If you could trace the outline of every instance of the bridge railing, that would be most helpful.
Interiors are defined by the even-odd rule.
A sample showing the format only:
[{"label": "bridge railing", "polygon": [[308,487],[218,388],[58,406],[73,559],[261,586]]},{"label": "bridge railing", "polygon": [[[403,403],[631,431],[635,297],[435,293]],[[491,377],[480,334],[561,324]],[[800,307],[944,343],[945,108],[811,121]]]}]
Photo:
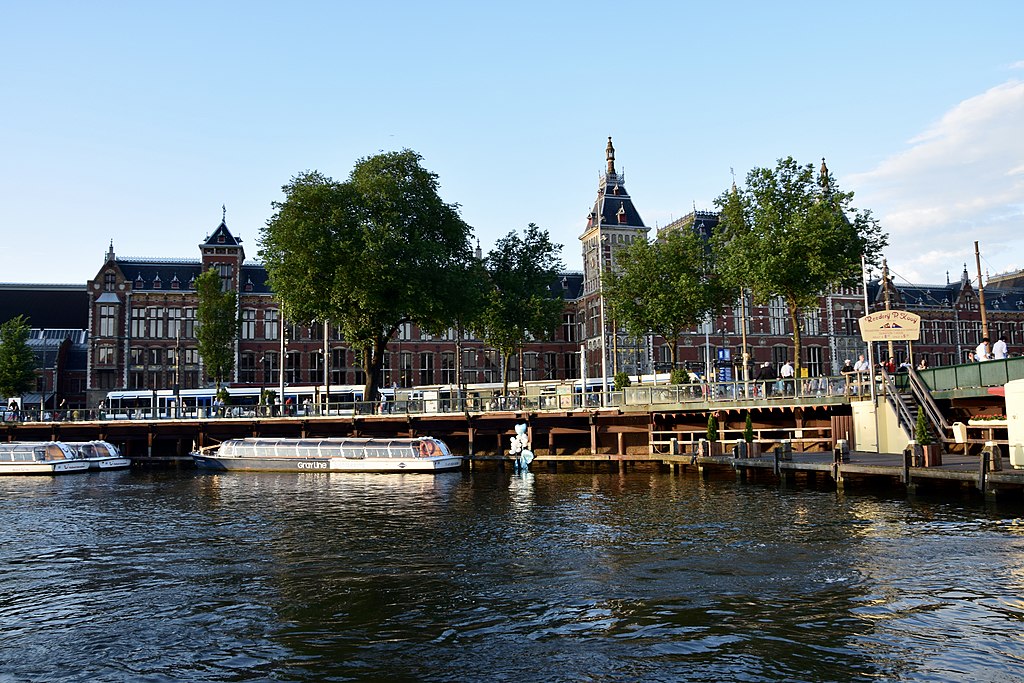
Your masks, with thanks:
[{"label": "bridge railing", "polygon": [[1001,386],[1010,381],[1024,378],[1024,356],[1000,360],[994,360],[919,370],[918,374],[931,391],[948,391],[956,389]]}]

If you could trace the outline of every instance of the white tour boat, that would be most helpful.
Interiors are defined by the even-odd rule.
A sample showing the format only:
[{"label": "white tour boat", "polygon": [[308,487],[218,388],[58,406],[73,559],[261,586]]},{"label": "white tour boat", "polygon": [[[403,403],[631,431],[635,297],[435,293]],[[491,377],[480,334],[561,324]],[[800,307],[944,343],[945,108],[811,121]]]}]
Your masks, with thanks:
[{"label": "white tour boat", "polygon": [[78,458],[74,449],[60,442],[1,442],[0,447],[0,475],[17,474],[57,474],[88,471],[89,463]]},{"label": "white tour boat", "polygon": [[312,438],[298,439],[252,438],[228,440],[216,447],[204,448],[191,454],[198,467],[219,470],[337,472],[422,472],[429,473],[459,469],[463,461],[461,456],[453,455],[445,443],[432,437],[379,439],[378,438]]},{"label": "white tour boat", "polygon": [[88,463],[91,470],[101,470],[124,469],[130,467],[131,463],[130,459],[122,456],[116,446],[106,441],[95,440],[87,442],[66,442],[66,445],[75,450],[79,458],[84,460]]}]

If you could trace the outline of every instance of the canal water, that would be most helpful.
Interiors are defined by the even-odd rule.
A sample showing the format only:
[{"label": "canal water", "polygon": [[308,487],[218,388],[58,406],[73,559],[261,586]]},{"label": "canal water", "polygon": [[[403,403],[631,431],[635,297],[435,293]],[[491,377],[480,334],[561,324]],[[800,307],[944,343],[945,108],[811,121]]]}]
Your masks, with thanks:
[{"label": "canal water", "polygon": [[454,473],[438,475],[234,474],[138,470],[47,478],[0,477],[0,681],[565,681],[1024,681],[1024,525],[1012,511],[954,502],[894,499],[714,482],[664,474],[550,474]]}]

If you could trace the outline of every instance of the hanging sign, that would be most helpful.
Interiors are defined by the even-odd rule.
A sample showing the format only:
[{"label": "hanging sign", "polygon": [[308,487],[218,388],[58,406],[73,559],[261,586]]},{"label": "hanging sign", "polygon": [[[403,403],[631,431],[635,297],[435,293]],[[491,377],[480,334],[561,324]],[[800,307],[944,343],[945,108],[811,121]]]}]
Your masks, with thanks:
[{"label": "hanging sign", "polygon": [[920,337],[920,316],[911,312],[900,310],[884,310],[860,317],[859,321],[862,338],[865,342],[890,341],[917,341]]}]

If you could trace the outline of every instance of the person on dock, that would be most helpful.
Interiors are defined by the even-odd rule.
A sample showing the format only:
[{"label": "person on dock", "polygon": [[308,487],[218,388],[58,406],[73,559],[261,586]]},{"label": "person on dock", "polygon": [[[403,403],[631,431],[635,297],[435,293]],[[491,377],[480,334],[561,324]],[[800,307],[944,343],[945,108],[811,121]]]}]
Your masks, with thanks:
[{"label": "person on dock", "polygon": [[795,394],[794,379],[794,368],[790,361],[787,360],[780,369],[779,373],[779,377],[782,381],[782,392],[787,395],[791,395]]},{"label": "person on dock", "polygon": [[772,396],[773,392],[773,385],[777,377],[775,372],[770,363],[764,362],[759,369],[755,379],[758,382],[763,382],[763,395],[767,398]]}]

